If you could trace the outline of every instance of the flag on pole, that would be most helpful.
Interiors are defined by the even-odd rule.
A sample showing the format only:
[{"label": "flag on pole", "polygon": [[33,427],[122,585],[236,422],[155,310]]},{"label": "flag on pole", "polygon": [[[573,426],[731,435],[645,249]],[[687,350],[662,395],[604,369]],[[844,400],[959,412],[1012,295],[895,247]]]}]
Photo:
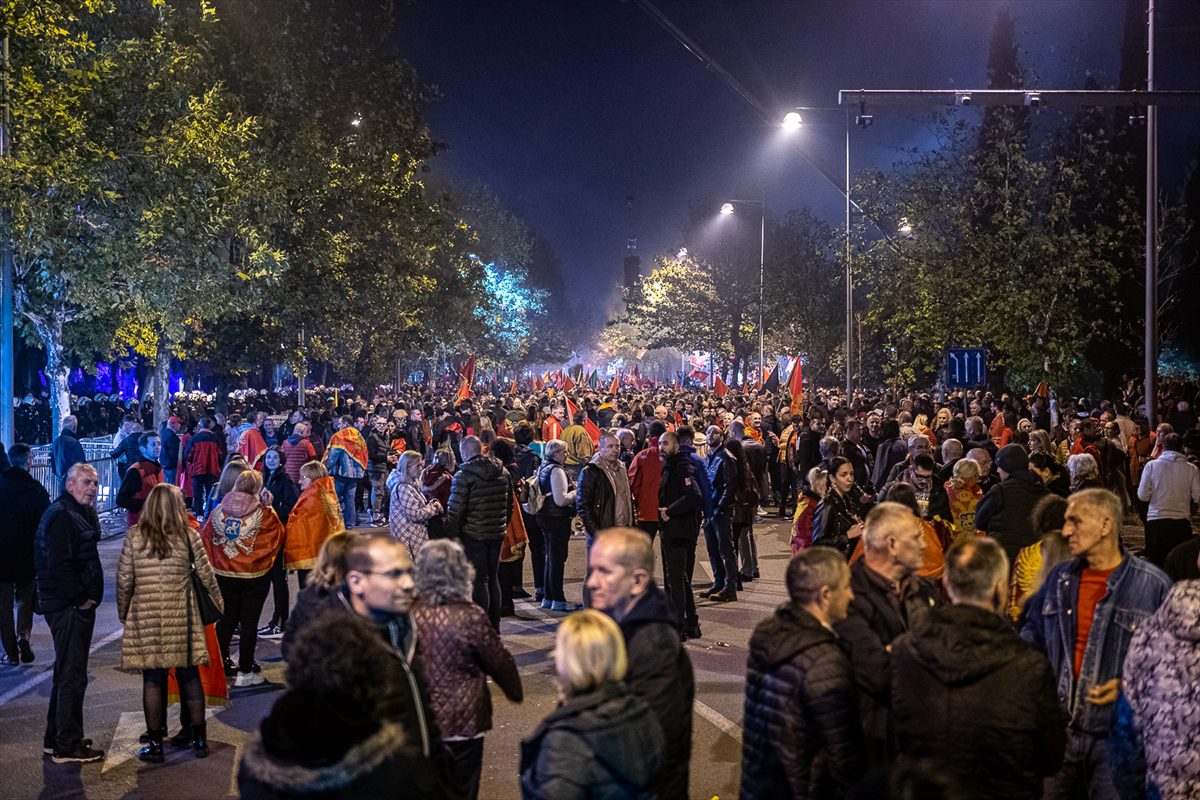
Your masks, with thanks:
[{"label": "flag on pole", "polygon": [[800,358],[797,357],[791,371],[788,381],[788,388],[791,396],[790,405],[790,410],[793,417],[797,416],[801,413],[803,404],[802,364]]},{"label": "flag on pole", "polygon": [[714,392],[718,398],[722,398],[730,391],[728,386],[718,374],[714,379]]},{"label": "flag on pole", "polygon": [[762,390],[769,392],[778,392],[780,387],[780,377],[778,364],[776,365],[766,378],[762,386]]},{"label": "flag on pole", "polygon": [[614,376],[609,389],[609,394],[617,395],[619,387],[619,374]]},{"label": "flag on pole", "polygon": [[461,376],[459,386],[455,396],[454,405],[460,404],[471,396],[470,385],[469,381],[465,376]]},{"label": "flag on pole", "polygon": [[466,379],[469,387],[474,382],[475,364],[476,357],[472,353],[469,357],[466,363],[459,372],[459,376]]},{"label": "flag on pole", "polygon": [[[598,445],[601,432],[597,425],[588,417],[585,415],[583,426],[591,439],[594,446]],[[579,411],[579,407],[573,402],[569,395],[564,394],[568,419],[573,425],[575,414]]]},{"label": "flag on pole", "polygon": [[544,385],[543,381],[541,377],[535,375],[533,381],[533,388],[535,392],[543,389]]},{"label": "flag on pole", "polygon": [[512,379],[509,394],[511,395],[515,395],[518,393],[517,384],[517,379]]},{"label": "flag on pole", "polygon": [[571,377],[569,374],[563,376],[561,388],[565,393],[576,388],[577,384]]}]

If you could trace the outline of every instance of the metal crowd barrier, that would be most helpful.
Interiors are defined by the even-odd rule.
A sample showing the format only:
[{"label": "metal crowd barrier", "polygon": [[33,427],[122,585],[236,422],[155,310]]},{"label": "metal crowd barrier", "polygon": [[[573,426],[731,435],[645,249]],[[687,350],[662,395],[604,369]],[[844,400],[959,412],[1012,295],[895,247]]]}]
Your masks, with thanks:
[{"label": "metal crowd barrier", "polygon": [[[108,457],[113,445],[110,437],[79,440],[85,452],[85,460],[97,470],[99,479],[99,488],[96,500],[96,511],[101,514],[116,509],[116,498],[123,476],[120,472],[116,459]],[[31,448],[30,474],[43,485],[49,494],[52,501],[61,494],[58,480],[54,473],[51,457],[52,445],[40,445]]]}]

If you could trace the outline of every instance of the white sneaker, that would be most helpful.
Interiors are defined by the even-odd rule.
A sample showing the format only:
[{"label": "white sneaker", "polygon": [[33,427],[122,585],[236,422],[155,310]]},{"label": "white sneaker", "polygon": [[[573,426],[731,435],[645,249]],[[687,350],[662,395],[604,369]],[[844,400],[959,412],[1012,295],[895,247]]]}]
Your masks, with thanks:
[{"label": "white sneaker", "polygon": [[240,672],[239,670],[235,682],[235,687],[248,687],[258,685],[265,682],[265,678],[260,673],[248,672]]}]

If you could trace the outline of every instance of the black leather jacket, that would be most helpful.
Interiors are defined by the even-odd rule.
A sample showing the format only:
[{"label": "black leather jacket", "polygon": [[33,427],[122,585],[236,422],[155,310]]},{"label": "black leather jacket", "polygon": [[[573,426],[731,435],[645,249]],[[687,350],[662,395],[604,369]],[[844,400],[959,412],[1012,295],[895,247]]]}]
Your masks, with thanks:
[{"label": "black leather jacket", "polygon": [[579,475],[576,502],[576,510],[586,530],[593,535],[598,531],[611,527],[615,524],[616,502],[615,492],[609,479],[600,466],[589,462],[584,466]]}]

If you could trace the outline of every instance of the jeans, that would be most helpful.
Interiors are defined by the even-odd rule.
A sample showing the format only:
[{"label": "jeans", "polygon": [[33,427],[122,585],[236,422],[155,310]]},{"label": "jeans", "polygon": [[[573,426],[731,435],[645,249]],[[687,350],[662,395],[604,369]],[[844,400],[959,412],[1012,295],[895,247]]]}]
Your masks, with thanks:
[{"label": "jeans", "polygon": [[290,601],[288,579],[288,573],[284,566],[284,554],[281,550],[269,574],[271,583],[274,609],[271,622],[276,625],[285,626],[288,618]]},{"label": "jeans", "polygon": [[208,510],[207,505],[208,497],[218,480],[218,476],[204,475],[199,475],[192,478],[193,495],[192,502],[193,513],[199,517],[205,516]]},{"label": "jeans", "polygon": [[1045,779],[1043,786],[1043,799],[1048,800],[1069,800],[1074,797],[1085,796],[1091,800],[1117,800],[1118,796],[1113,780],[1108,752],[1107,739],[1068,729],[1066,749],[1061,767],[1056,774]]},{"label": "jeans", "polygon": [[[523,521],[526,528],[528,539],[527,550],[529,554],[535,589],[535,598],[541,600],[544,596],[546,553],[545,539],[541,531],[536,515],[532,515],[522,511]],[[519,581],[514,585],[520,585]]]},{"label": "jeans", "polygon": [[335,493],[340,503],[344,525],[348,530],[357,526],[357,516],[355,502],[355,494],[359,479],[338,476],[334,476]]},{"label": "jeans", "polygon": [[[33,614],[34,578],[20,581],[0,581],[0,644],[7,655],[14,657],[18,654],[18,641],[28,641],[32,630]],[[15,606],[15,627],[14,624],[14,604]]]},{"label": "jeans", "polygon": [[232,578],[220,575],[216,576],[224,601],[224,614],[215,626],[222,656],[228,659],[231,639],[235,629],[240,628],[239,657],[238,669],[245,674],[252,671],[257,640],[258,623],[270,586],[270,573],[254,578]]},{"label": "jeans", "polygon": [[563,586],[564,569],[567,558],[571,533],[571,517],[539,516],[538,523],[543,533],[545,544],[545,573],[544,586],[545,598],[554,601],[565,601]]},{"label": "jeans", "polygon": [[721,553],[717,522],[716,518],[711,518],[703,529],[706,547],[713,579],[712,589],[720,589],[725,585],[727,573],[724,560]]},{"label": "jeans", "polygon": [[478,797],[483,760],[484,737],[482,735],[471,739],[446,741],[445,746],[450,755],[452,778],[462,792],[459,796],[466,800],[474,800]]},{"label": "jeans", "polygon": [[368,472],[371,488],[371,508],[373,517],[372,521],[384,519],[384,501],[388,494],[386,486],[387,472],[386,466],[382,467],[372,466]]},{"label": "jeans", "polygon": [[53,748],[56,752],[64,754],[76,751],[82,746],[84,697],[87,686],[87,667],[96,614],[94,608],[85,611],[72,607],[44,614],[52,634],[55,652],[53,679],[47,715],[47,725],[43,741],[44,746]]},{"label": "jeans", "polygon": [[472,600],[487,612],[493,628],[499,631],[501,606],[501,596],[499,570],[499,561],[502,539],[486,540],[476,540],[465,536],[461,541],[467,558],[475,570]]},{"label": "jeans", "polygon": [[752,578],[759,570],[757,559],[757,548],[753,533],[753,527],[752,523],[735,526],[738,540],[738,551],[741,561],[741,575]]}]

